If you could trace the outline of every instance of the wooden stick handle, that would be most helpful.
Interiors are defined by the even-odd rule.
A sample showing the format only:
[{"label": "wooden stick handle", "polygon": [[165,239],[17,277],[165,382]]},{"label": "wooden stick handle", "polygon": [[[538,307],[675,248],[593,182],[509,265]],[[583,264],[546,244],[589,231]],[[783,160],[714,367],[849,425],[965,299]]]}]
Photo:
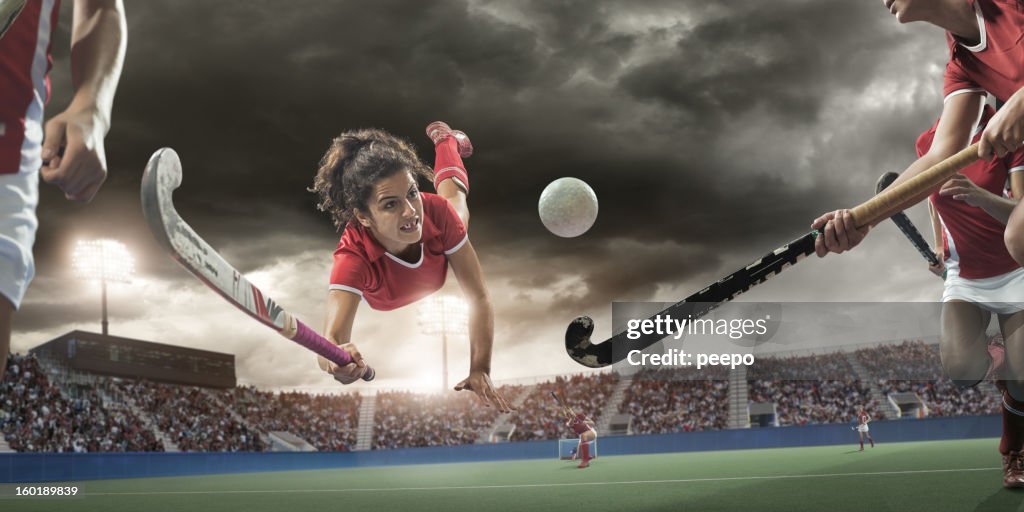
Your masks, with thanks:
[{"label": "wooden stick handle", "polygon": [[939,186],[962,169],[978,160],[978,144],[975,143],[899,185],[887,189],[874,197],[851,210],[851,214],[856,226],[861,227],[883,220],[911,206],[912,199],[923,192]]}]

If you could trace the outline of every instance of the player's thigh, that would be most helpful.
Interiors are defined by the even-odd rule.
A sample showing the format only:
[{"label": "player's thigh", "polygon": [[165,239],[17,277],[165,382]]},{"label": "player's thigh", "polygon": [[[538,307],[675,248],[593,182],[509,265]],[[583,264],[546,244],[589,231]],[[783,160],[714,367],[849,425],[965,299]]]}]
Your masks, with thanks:
[{"label": "player's thigh", "polygon": [[[987,343],[985,332],[991,317],[991,313],[970,302],[954,300],[943,303],[941,321],[942,330],[940,338],[940,350],[943,364],[947,370],[975,367],[974,363],[987,365],[985,350]],[[950,375],[955,381],[959,376]]]},{"label": "player's thigh", "polygon": [[1024,265],[1024,202],[1019,202],[1015,207],[1010,216],[1004,234],[1004,241],[1008,250],[1013,257],[1019,264]]},{"label": "player's thigh", "polygon": [[581,440],[584,442],[590,442],[596,439],[596,433],[592,430],[588,430],[590,431],[585,432],[580,435]]}]

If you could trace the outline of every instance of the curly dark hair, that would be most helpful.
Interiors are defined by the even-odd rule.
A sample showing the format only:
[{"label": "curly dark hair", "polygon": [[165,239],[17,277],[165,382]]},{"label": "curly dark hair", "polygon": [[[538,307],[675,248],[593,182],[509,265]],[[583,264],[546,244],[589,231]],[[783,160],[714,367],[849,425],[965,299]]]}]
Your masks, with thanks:
[{"label": "curly dark hair", "polygon": [[415,177],[422,176],[429,180],[433,179],[432,169],[419,159],[411,143],[379,129],[362,129],[344,132],[334,139],[321,160],[310,191],[319,196],[318,210],[329,213],[338,231],[343,229],[352,218],[354,208],[368,213],[367,204],[376,182],[402,171],[410,172]]}]

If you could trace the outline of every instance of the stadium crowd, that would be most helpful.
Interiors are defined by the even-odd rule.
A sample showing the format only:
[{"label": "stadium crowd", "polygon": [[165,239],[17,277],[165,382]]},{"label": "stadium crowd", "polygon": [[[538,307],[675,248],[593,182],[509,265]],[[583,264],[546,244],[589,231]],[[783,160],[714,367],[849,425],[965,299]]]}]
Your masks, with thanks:
[{"label": "stadium crowd", "polygon": [[748,400],[753,403],[774,402],[778,426],[801,425],[824,423],[845,423],[853,420],[857,406],[861,405],[880,419],[883,415],[871,397],[870,386],[856,379],[856,373],[843,353],[835,353],[818,355],[781,357],[761,357],[748,371]]},{"label": "stadium crowd", "polygon": [[[16,451],[82,452],[105,451],[164,451],[161,435],[184,451],[262,451],[271,448],[266,433],[281,431],[299,436],[320,451],[345,451],[355,447],[362,398],[358,394],[318,395],[295,392],[274,393],[246,386],[221,390],[98,377],[95,385],[64,383],[57,387],[33,355],[12,355],[0,388],[0,429],[8,445]],[[779,426],[850,422],[859,404],[880,419],[882,404],[873,403],[869,384],[858,380],[846,354],[838,353],[795,357],[761,357],[747,370],[749,402],[773,402]],[[729,372],[717,366],[703,372],[675,369],[643,370],[634,376],[617,411],[632,415],[632,434],[643,434],[726,429],[728,416]],[[377,394],[372,449],[456,445],[476,442],[499,419],[496,410],[481,406],[471,393],[419,394],[404,392],[384,392]],[[918,340],[857,350],[853,355],[875,378],[881,393],[914,392],[925,405],[930,417],[998,413],[997,397],[980,388],[958,389],[944,374],[936,347]],[[509,441],[572,437],[550,392],[557,392],[571,407],[598,422],[620,377],[616,372],[559,377],[531,386],[502,386],[502,393],[517,409],[506,419],[514,425]]]},{"label": "stadium crowd", "polygon": [[[448,391],[441,394],[428,395],[405,392],[386,392],[377,394],[374,430],[373,449],[386,449],[429,446],[446,446],[475,443],[479,437],[481,431],[492,425],[497,415],[497,410],[492,407],[485,407],[473,393]],[[499,390],[508,401],[515,398],[503,388]]]},{"label": "stadium crowd", "polygon": [[172,385],[142,381],[116,381],[116,389],[125,397],[130,397],[136,405],[149,413],[160,430],[168,435],[181,451],[264,451],[270,447],[258,432],[251,430],[248,426],[225,413],[223,406],[215,402],[212,395],[197,387]]},{"label": "stadium crowd", "polygon": [[750,382],[748,399],[752,402],[775,402],[778,426],[802,425],[826,423],[845,423],[853,420],[857,406],[862,405],[878,419],[882,417],[877,405],[870,395],[870,389],[858,380],[827,380],[811,381],[789,380],[756,380]]},{"label": "stadium crowd", "polygon": [[77,398],[65,398],[58,387],[51,383],[34,356],[12,354],[8,361],[4,378],[0,385],[0,428],[8,445],[17,452],[96,452],[163,451],[163,447],[152,432],[142,426],[142,422],[129,411],[123,409],[107,410],[95,390],[86,388],[79,390]]},{"label": "stadium crowd", "polygon": [[620,413],[632,414],[631,429],[633,434],[647,434],[725,429],[727,425],[729,388],[724,369],[710,372],[672,369],[643,369],[635,375],[619,409]]},{"label": "stadium crowd", "polygon": [[276,393],[258,390],[250,385],[225,391],[210,391],[232,410],[239,414],[248,423],[262,432],[282,431],[297,435],[321,451],[349,451],[355,446],[361,397],[357,394],[325,395],[315,395],[298,392],[288,392]]},{"label": "stadium crowd", "polygon": [[930,345],[919,340],[904,342],[898,345],[885,345],[858,350],[855,356],[871,369],[883,394],[888,395],[895,392],[913,392],[925,403],[929,416],[954,416],[998,413],[1000,405],[998,395],[986,393],[978,386],[961,388],[944,375],[937,345]]}]

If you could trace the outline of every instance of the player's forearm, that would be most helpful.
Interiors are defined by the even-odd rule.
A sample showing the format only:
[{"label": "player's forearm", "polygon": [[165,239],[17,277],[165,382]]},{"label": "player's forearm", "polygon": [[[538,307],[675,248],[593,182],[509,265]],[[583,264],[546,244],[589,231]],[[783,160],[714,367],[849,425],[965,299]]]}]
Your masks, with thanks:
[{"label": "player's forearm", "polygon": [[932,204],[929,200],[928,205],[929,212],[933,234],[933,249],[937,251],[943,248],[943,243],[942,226],[937,212]]},{"label": "player's forearm", "polygon": [[493,308],[487,296],[483,295],[470,301],[469,323],[471,358],[470,371],[482,371],[489,374],[491,369],[491,360],[494,332]]},{"label": "player's forearm", "polygon": [[989,215],[1003,224],[1007,224],[1011,213],[1016,205],[1018,201],[1016,200],[998,196],[985,190],[984,195],[980,196],[980,200],[979,207],[985,211]]},{"label": "player's forearm", "polygon": [[71,58],[72,83],[75,91],[69,110],[94,110],[105,134],[109,129],[113,100],[122,69],[126,50],[127,34],[124,7],[121,0],[76,0],[72,31]]}]

